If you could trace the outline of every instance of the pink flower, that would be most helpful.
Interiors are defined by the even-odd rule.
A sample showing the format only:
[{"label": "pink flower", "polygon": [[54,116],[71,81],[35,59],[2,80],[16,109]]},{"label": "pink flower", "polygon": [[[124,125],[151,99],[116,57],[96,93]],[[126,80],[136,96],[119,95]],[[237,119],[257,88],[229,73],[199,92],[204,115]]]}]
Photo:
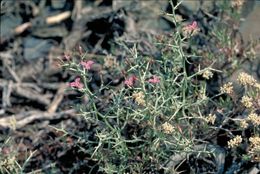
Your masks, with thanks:
[{"label": "pink flower", "polygon": [[160,78],[157,76],[153,76],[152,78],[147,81],[150,83],[154,83],[152,84],[160,83]]},{"label": "pink flower", "polygon": [[196,21],[193,21],[192,24],[190,24],[186,26],[187,28],[188,29],[192,31],[198,29],[198,26]]},{"label": "pink flower", "polygon": [[194,35],[198,33],[199,31],[198,25],[196,21],[193,21],[192,23],[188,25],[183,28],[183,32],[185,36],[192,35]]},{"label": "pink flower", "polygon": [[137,77],[133,75],[134,76],[132,76],[125,80],[124,84],[128,86],[128,87],[132,87],[134,84],[134,83],[137,79]]},{"label": "pink flower", "polygon": [[80,89],[84,88],[83,87],[83,85],[80,81],[80,78],[79,77],[75,79],[75,81],[70,83],[69,85],[70,87],[74,87]]},{"label": "pink flower", "polygon": [[80,63],[85,69],[90,70],[92,66],[95,62],[91,60],[90,60],[86,62],[83,61]]}]

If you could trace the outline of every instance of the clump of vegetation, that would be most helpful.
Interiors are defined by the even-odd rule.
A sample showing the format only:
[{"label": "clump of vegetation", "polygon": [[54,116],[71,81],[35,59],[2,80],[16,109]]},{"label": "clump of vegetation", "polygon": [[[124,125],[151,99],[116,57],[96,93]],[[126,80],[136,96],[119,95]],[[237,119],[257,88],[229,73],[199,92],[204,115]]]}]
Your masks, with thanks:
[{"label": "clump of vegetation", "polygon": [[[254,161],[259,159],[259,118],[257,114],[259,106],[259,83],[249,75],[244,73],[239,75],[238,80],[246,92],[242,98],[233,90],[233,84],[229,82],[225,84],[215,80],[219,78],[225,79],[243,63],[247,59],[248,52],[241,53],[234,49],[236,42],[231,35],[234,31],[227,24],[223,23],[218,27],[212,26],[208,36],[204,35],[199,23],[194,21],[186,25],[179,21],[174,14],[168,14],[176,27],[175,31],[170,37],[162,36],[157,36],[154,41],[160,51],[160,57],[143,56],[138,50],[136,44],[129,48],[123,41],[118,44],[128,51],[128,58],[120,61],[105,59],[105,61],[91,60],[81,52],[79,58],[71,57],[63,62],[63,67],[78,76],[69,86],[81,93],[83,97],[87,99],[87,103],[78,106],[79,111],[86,121],[96,125],[94,137],[82,137],[86,144],[83,149],[91,154],[91,158],[98,163],[100,171],[107,173],[138,173],[161,172],[165,171],[172,172],[177,170],[178,166],[170,166],[171,158],[178,154],[195,154],[200,155],[214,153],[211,150],[196,148],[200,145],[218,148],[220,143],[216,144],[207,137],[211,133],[217,134],[223,130],[229,140],[223,143],[226,151],[232,151],[233,157],[241,158]],[[124,76],[124,81],[117,87],[102,81],[102,68],[115,67],[118,74]],[[90,89],[89,83],[92,79],[93,71],[100,75],[100,88],[94,92]],[[202,48],[197,42],[201,39],[208,40],[208,45]],[[252,136],[248,139],[243,135],[247,129],[252,130]],[[223,171],[223,166],[210,169],[215,172]],[[229,122],[235,122],[234,126],[225,128]],[[207,89],[213,88],[213,81],[217,87],[213,92]],[[243,155],[235,149],[240,147],[244,151]],[[103,93],[109,93],[108,98],[102,98]],[[248,144],[242,147],[243,141]],[[244,118],[237,118],[237,114]],[[232,2],[232,6],[237,7]],[[212,36],[211,40],[207,39]]]},{"label": "clump of vegetation", "polygon": [[13,139],[11,137],[7,138],[6,138],[5,142],[0,146],[0,150],[1,154],[0,159],[0,173],[23,173],[24,169],[28,162],[32,157],[34,153],[35,152],[28,152],[28,157],[27,155],[25,161],[22,161],[18,159],[18,154],[17,149],[10,145],[13,143]]},{"label": "clump of vegetation", "polygon": [[[73,107],[76,108],[78,115],[89,125],[77,131],[72,132],[61,127],[56,129],[60,137],[60,141],[65,141],[60,146],[78,147],[71,151],[79,151],[84,153],[71,152],[71,154],[80,154],[69,167],[70,173],[76,173],[80,170],[89,173],[127,173],[131,174],[150,173],[233,173],[240,172],[248,166],[254,166],[260,162],[260,137],[259,133],[260,119],[260,84],[254,76],[244,70],[240,73],[242,64],[254,60],[256,56],[254,49],[258,42],[253,42],[247,45],[243,45],[237,29],[244,0],[230,1],[223,0],[216,3],[215,13],[217,17],[204,13],[202,19],[196,16],[190,21],[181,20],[175,12],[180,4],[174,5],[170,2],[173,13],[164,13],[167,19],[171,21],[174,31],[170,34],[147,34],[156,53],[152,55],[146,54],[142,51],[142,44],[130,41],[122,37],[111,47],[111,55],[93,55],[84,52],[83,48],[79,46],[77,51],[70,53],[66,52],[60,61],[62,68],[74,78],[68,84],[68,89],[76,92],[80,99]],[[13,140],[9,139],[0,147],[2,154],[0,158],[0,173],[23,173],[34,153],[28,153],[25,160],[20,160],[17,152],[13,149],[8,148],[8,144]],[[37,171],[52,170],[56,172],[61,171],[66,173],[68,169],[55,169],[64,164],[59,164],[58,159],[63,158],[67,154],[61,153],[58,158],[54,157],[55,163]],[[234,78],[229,78],[236,73],[239,74]],[[52,147],[47,147],[50,153]]]},{"label": "clump of vegetation", "polygon": [[[74,59],[64,62],[63,66],[74,73],[79,76],[69,85],[74,89],[82,93],[88,100],[87,104],[79,107],[80,113],[87,121],[97,125],[93,142],[86,139],[87,147],[83,147],[90,152],[91,158],[96,160],[100,165],[100,170],[107,173],[120,172],[139,173],[164,170],[164,165],[173,154],[184,151],[192,151],[196,140],[192,133],[194,128],[190,123],[190,119],[198,117],[199,111],[210,101],[205,97],[205,84],[197,83],[196,77],[208,71],[215,71],[211,68],[206,68],[192,75],[188,75],[186,67],[188,55],[184,53],[183,44],[198,31],[197,22],[191,24],[184,27],[179,26],[177,31],[172,37],[170,42],[161,42],[157,43],[159,47],[168,48],[167,53],[162,53],[162,57],[159,59],[148,57],[144,57],[138,53],[136,46],[128,50],[132,58],[126,61],[118,62],[119,71],[125,71],[125,79],[122,85],[116,88],[108,84],[101,84],[98,92],[92,93],[88,86],[88,82],[91,81],[90,70],[98,63],[88,59],[83,55],[79,60]],[[98,107],[98,102],[105,102],[98,97],[107,91],[111,92],[109,100],[104,107]],[[185,37],[183,37],[181,28],[185,30]],[[193,95],[199,91],[201,96]]]}]

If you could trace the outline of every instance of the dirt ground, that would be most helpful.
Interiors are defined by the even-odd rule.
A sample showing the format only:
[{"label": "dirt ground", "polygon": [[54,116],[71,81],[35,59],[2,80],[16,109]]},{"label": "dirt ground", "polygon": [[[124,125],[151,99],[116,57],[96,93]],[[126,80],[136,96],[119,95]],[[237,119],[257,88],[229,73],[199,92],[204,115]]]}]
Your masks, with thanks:
[{"label": "dirt ground", "polygon": [[[58,129],[62,127],[67,131],[91,137],[93,126],[83,120],[71,106],[85,101],[75,92],[67,90],[68,82],[73,80],[75,76],[61,69],[58,58],[63,58],[64,52],[78,51],[80,45],[91,59],[102,59],[108,56],[124,59],[125,54],[113,47],[116,39],[123,36],[131,42],[139,42],[142,46],[143,53],[147,55],[157,55],[157,51],[145,36],[147,32],[155,35],[155,33],[166,34],[171,32],[174,26],[170,20],[163,16],[163,11],[171,12],[170,4],[166,1],[150,0],[146,1],[94,0],[77,0],[73,1],[65,0],[2,0],[1,5],[1,26],[0,49],[0,127],[0,148],[3,154],[13,153],[18,154],[16,160],[22,164],[32,152],[31,158],[25,167],[25,172],[66,173],[97,173],[98,165],[90,159],[89,154],[81,151],[77,143],[78,137],[71,135],[67,135]],[[195,14],[182,5],[176,13],[186,20],[197,18]],[[112,77],[111,72],[104,72],[106,80],[118,85],[123,82],[123,77]],[[90,84],[93,90],[98,89],[99,81],[98,77]],[[89,135],[84,135],[84,132],[89,132]]]}]

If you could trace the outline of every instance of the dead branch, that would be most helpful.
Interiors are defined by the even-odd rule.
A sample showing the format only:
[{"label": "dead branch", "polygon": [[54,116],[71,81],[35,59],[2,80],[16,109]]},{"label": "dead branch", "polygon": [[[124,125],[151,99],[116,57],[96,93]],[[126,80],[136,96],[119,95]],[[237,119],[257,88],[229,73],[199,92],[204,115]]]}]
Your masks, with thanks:
[{"label": "dead branch", "polygon": [[42,104],[44,105],[48,105],[50,102],[50,100],[48,96],[47,95],[43,95],[34,90],[30,88],[21,88],[20,86],[16,86],[13,88],[16,93],[21,96],[24,97],[33,101],[37,101],[37,102]]},{"label": "dead branch", "polygon": [[6,64],[5,66],[9,72],[12,76],[15,81],[17,82],[21,82],[20,78],[18,77],[16,73],[10,66]]},{"label": "dead branch", "polygon": [[66,12],[61,13],[57,15],[49,17],[46,18],[46,23],[49,24],[54,24],[59,23],[64,20],[70,17],[71,13],[70,11],[66,11]]},{"label": "dead branch", "polygon": [[70,109],[72,110],[68,110],[60,112],[53,113],[37,111],[31,111],[26,113],[22,113],[8,117],[0,118],[0,126],[4,128],[17,129],[19,129],[34,121],[39,120],[49,120],[58,119],[64,116],[65,115],[75,115],[75,113],[76,113],[74,109]]},{"label": "dead branch", "polygon": [[58,106],[62,100],[64,96],[64,92],[67,86],[66,84],[61,84],[60,87],[57,92],[53,100],[49,106],[47,111],[48,113],[52,113],[56,112]]},{"label": "dead branch", "polygon": [[[69,11],[65,11],[67,12],[64,12],[54,16],[47,17],[45,21],[46,21],[46,23],[50,25],[52,24],[56,24],[61,22],[65,20],[71,16],[71,12]],[[17,35],[21,34],[22,33],[26,30],[32,27],[33,26],[32,22],[28,22],[24,23],[18,26],[14,29],[14,33]]]},{"label": "dead branch", "polygon": [[14,29],[15,34],[19,35],[20,34],[24,32],[26,30],[32,26],[32,23],[31,22],[28,22],[24,23],[18,26]]},{"label": "dead branch", "polygon": [[2,102],[3,102],[2,104],[3,108],[10,106],[11,106],[10,97],[12,90],[13,83],[14,82],[10,81],[6,83],[5,84],[3,87],[2,98]]},{"label": "dead branch", "polygon": [[2,101],[8,101],[10,96],[11,93],[13,92],[18,95],[24,97],[33,101],[36,101],[41,104],[45,105],[49,105],[50,101],[50,100],[48,95],[44,95],[37,91],[32,88],[27,87],[25,87],[29,85],[27,84],[28,85],[21,83],[12,83],[12,85],[11,85],[7,85],[10,84],[10,81],[2,79],[0,79],[0,88],[1,88],[5,89],[7,86],[9,87],[9,91],[5,90],[3,90],[3,97],[6,97],[2,99],[4,100]]}]

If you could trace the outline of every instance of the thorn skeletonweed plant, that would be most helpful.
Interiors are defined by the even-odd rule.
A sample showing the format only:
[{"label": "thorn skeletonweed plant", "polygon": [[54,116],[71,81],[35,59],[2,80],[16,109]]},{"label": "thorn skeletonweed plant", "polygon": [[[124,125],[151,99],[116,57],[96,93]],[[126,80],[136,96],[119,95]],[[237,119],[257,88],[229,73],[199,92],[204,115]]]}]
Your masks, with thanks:
[{"label": "thorn skeletonweed plant", "polygon": [[[85,95],[88,94],[89,100],[87,106],[83,104],[79,111],[84,118],[94,124],[101,125],[96,127],[93,134],[95,142],[86,138],[91,158],[96,160],[100,166],[100,171],[111,173],[117,172],[122,173],[145,173],[143,169],[149,164],[153,165],[156,171],[166,168],[164,164],[170,162],[171,156],[179,152],[196,153],[195,145],[202,142],[196,140],[196,132],[210,132],[226,125],[221,120],[219,115],[232,121],[231,114],[224,112],[232,107],[241,106],[250,114],[246,118],[234,120],[241,131],[254,127],[252,132],[256,132],[259,124],[259,115],[255,113],[256,100],[260,86],[253,77],[247,74],[241,74],[238,78],[238,82],[246,89],[257,88],[252,92],[245,92],[244,97],[237,97],[233,83],[229,82],[224,85],[217,81],[217,86],[221,86],[210,96],[210,82],[222,73],[215,73],[220,68],[215,68],[211,58],[208,58],[205,65],[201,66],[204,61],[201,57],[197,65],[197,50],[192,49],[192,57],[188,50],[187,45],[197,38],[192,36],[200,32],[197,20],[190,24],[185,26],[181,24],[177,25],[176,30],[170,37],[161,37],[155,44],[161,52],[159,57],[146,57],[135,43],[131,49],[126,41],[118,39],[118,45],[122,46],[130,54],[125,61],[117,60],[116,55],[95,62],[91,60],[86,61],[82,51],[80,51],[81,59],[70,61],[63,66],[78,76],[69,86]],[[122,79],[117,87],[103,82],[103,74],[99,72],[99,89],[92,93],[89,88],[94,71],[89,72],[94,64],[109,72],[116,68]],[[243,136],[234,136],[230,130],[232,139],[226,143],[225,147],[234,150],[244,141]],[[103,91],[109,91],[109,97],[103,97]],[[217,109],[212,111],[215,106],[224,113],[218,114]],[[135,160],[137,153],[140,160]],[[226,54],[218,51],[215,54]],[[65,57],[66,60],[71,60],[71,57]],[[218,99],[223,96],[227,97],[224,99]],[[201,129],[200,125],[206,126]],[[200,67],[204,68],[200,72]],[[208,115],[204,113],[213,113]],[[104,62],[102,66],[100,62]]]},{"label": "thorn skeletonweed plant", "polygon": [[[208,170],[213,163],[212,171],[195,171],[197,173],[224,173],[216,168],[215,162],[220,161],[212,158],[222,156],[212,151],[212,149],[223,149],[223,156],[239,161],[243,155],[248,155],[252,162],[260,161],[260,140],[259,136],[260,116],[260,83],[251,75],[247,73],[240,73],[235,83],[227,82],[228,77],[247,60],[251,59],[246,56],[255,54],[254,48],[239,47],[237,43],[236,30],[228,25],[229,21],[233,25],[238,23],[220,9],[221,16],[225,17],[224,22],[218,20],[220,16],[212,18],[209,23],[205,23],[205,18],[193,17],[198,21],[193,21],[185,26],[174,12],[167,17],[171,18],[175,26],[172,32],[158,37],[152,32],[140,38],[141,42],[136,42],[124,36],[101,39],[102,43],[95,46],[99,50],[93,54],[86,54],[81,46],[76,47],[75,52],[65,53],[61,59],[62,65],[68,72],[67,76],[73,76],[74,81],[68,83],[68,87],[75,91],[82,100],[78,100],[73,104],[81,119],[89,125],[87,129],[80,127],[81,131],[70,133],[79,140],[75,146],[86,154],[86,158],[82,158],[84,165],[89,158],[87,165],[93,162],[98,171],[90,173],[138,173],[174,173],[184,160],[186,164],[192,165],[193,156],[199,157],[205,155],[209,155],[194,165],[201,166],[202,161],[206,161]],[[2,172],[2,166],[7,165],[20,170],[21,166],[17,167],[16,162],[12,157],[7,159],[4,155],[0,156],[0,173],[24,173],[24,171],[18,172]],[[230,3],[231,11],[242,8],[244,0],[236,0],[232,1],[222,0],[226,3]],[[102,51],[103,45],[107,40],[111,41],[111,50]],[[225,137],[222,144],[217,143],[220,135]],[[67,173],[75,173],[79,166],[77,162],[72,171]],[[237,85],[243,90],[243,94],[237,92]],[[196,147],[203,145],[203,152]],[[168,165],[176,161],[181,161],[174,165]],[[178,160],[172,157],[177,154]],[[178,9],[171,4],[173,10]],[[68,135],[70,131],[63,131]],[[193,165],[190,171],[194,171]],[[198,167],[204,170],[206,167]]]}]

